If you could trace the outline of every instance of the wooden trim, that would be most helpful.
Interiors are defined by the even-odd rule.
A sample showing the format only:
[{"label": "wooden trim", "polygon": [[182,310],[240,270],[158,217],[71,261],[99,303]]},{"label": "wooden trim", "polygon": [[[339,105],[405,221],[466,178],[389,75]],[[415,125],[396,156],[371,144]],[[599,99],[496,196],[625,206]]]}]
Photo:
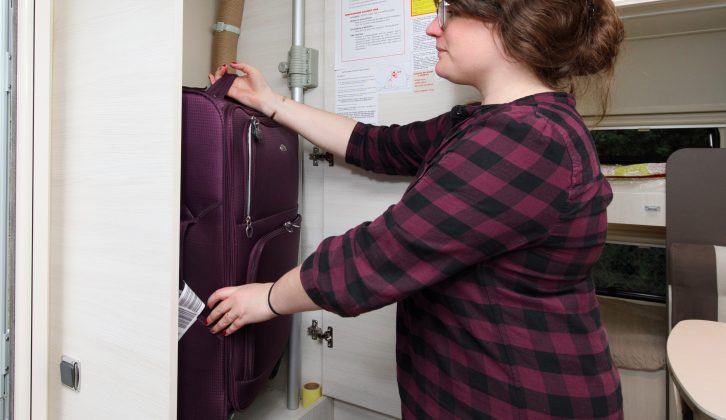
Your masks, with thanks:
[{"label": "wooden trim", "polygon": [[33,147],[32,141],[33,129],[33,54],[34,2],[19,2],[17,13],[17,57],[16,156],[16,173],[15,230],[16,234],[14,286],[14,309],[12,331],[13,336],[12,363],[12,399],[11,414],[13,418],[30,419],[31,391],[31,359],[32,267],[32,159]]},{"label": "wooden trim", "polygon": [[[707,125],[712,126],[719,126],[726,123],[726,112],[697,112],[693,113],[685,112],[680,113],[644,114],[608,114],[597,126],[598,129],[607,129],[615,127],[628,127],[635,128],[642,127],[644,128],[658,126],[690,126],[694,125],[703,126]],[[596,117],[585,117],[585,120],[592,129],[596,121]],[[724,130],[721,128],[722,138]]]},{"label": "wooden trim", "polygon": [[33,419],[48,419],[48,386],[49,370],[51,365],[48,354],[50,325],[49,315],[50,309],[50,202],[51,180],[50,148],[52,62],[53,4],[52,0],[35,0],[35,27],[34,76],[33,129],[33,244],[32,264],[33,270],[32,280],[33,284],[32,299],[33,303],[32,316],[32,343],[31,414]]},{"label": "wooden trim", "polygon": [[608,225],[607,242],[611,243],[635,245],[665,247],[665,227],[659,226],[632,225],[612,223]]},{"label": "wooden trim", "polygon": [[37,0],[33,2],[19,2],[18,7],[18,24],[16,140],[17,147],[16,166],[16,222],[14,320],[13,379],[13,392],[12,409],[14,418],[47,418],[48,336],[49,278],[48,274],[49,260],[48,252],[50,172],[49,156],[50,144],[50,90],[51,72],[50,67],[52,4],[50,0]]}]

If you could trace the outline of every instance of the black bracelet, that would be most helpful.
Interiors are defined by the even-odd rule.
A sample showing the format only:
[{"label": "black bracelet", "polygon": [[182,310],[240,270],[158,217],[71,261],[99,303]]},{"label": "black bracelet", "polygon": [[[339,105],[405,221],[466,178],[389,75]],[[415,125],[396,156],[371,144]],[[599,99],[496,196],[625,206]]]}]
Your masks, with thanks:
[{"label": "black bracelet", "polygon": [[281,314],[276,311],[275,310],[272,306],[271,303],[271,293],[273,288],[276,283],[277,282],[273,282],[269,289],[268,294],[267,300],[269,309],[274,313],[272,314],[278,315],[276,316],[281,316]]}]

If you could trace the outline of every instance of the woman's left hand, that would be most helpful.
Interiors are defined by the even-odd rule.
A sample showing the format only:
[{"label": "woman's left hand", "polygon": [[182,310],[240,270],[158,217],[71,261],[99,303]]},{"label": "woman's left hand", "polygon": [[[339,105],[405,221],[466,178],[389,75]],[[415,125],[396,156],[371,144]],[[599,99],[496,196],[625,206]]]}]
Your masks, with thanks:
[{"label": "woman's left hand", "polygon": [[274,313],[270,309],[267,302],[267,295],[272,283],[253,283],[244,285],[224,288],[215,291],[210,297],[207,304],[209,308],[214,308],[206,320],[206,325],[213,326],[210,331],[214,334],[223,331],[225,336],[234,332],[246,325],[266,321],[275,317]]}]

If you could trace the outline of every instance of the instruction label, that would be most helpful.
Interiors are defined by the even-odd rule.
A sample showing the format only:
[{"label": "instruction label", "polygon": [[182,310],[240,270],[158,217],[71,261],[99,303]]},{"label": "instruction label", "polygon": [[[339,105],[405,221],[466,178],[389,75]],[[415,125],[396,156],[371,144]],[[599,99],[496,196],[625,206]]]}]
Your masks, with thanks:
[{"label": "instruction label", "polygon": [[204,302],[200,299],[188,285],[184,282],[184,287],[179,296],[178,311],[178,339],[179,341],[195,321],[197,317],[203,310],[205,306]]}]

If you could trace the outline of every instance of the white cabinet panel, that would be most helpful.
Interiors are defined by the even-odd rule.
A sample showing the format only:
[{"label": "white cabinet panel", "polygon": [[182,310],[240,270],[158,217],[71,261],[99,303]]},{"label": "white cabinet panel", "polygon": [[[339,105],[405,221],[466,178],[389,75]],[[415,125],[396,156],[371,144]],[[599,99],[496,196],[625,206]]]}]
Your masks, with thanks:
[{"label": "white cabinet panel", "polygon": [[[395,340],[396,304],[353,318],[342,318],[328,312],[323,313],[323,330],[333,326],[334,336],[334,348],[323,347],[323,392],[330,397],[393,416],[400,417],[400,403],[396,379]],[[325,167],[323,203],[324,215],[324,236],[339,235],[362,222],[376,219],[389,205],[398,202],[410,179],[405,177],[372,176],[359,169],[336,162],[335,167]]]},{"label": "white cabinet panel", "polygon": [[363,170],[336,161],[335,167],[325,167],[323,203],[323,218],[324,226],[323,233],[325,237],[341,234],[362,222],[373,220],[381,214],[391,205],[399,201],[411,179],[407,177],[394,177],[367,173]]},{"label": "white cabinet panel", "polygon": [[[129,0],[121,2],[97,2],[86,0],[61,0],[54,3],[51,150],[51,252],[48,412],[52,419],[176,419],[176,337],[178,245],[181,84],[182,3],[170,0]],[[81,361],[79,393],[61,385],[58,366],[62,354]]]},{"label": "white cabinet panel", "polygon": [[344,403],[338,400],[335,400],[332,409],[333,420],[391,420],[391,417],[356,406]]},{"label": "white cabinet panel", "polygon": [[325,311],[323,317],[323,331],[332,326],[334,334],[333,347],[324,349],[323,389],[328,396],[394,417],[402,417],[396,377],[395,346],[395,324],[396,304],[353,318],[343,318]]},{"label": "white cabinet panel", "polygon": [[665,226],[665,179],[657,179],[625,180],[610,180],[613,191],[613,200],[607,210],[609,223],[654,226]]}]

